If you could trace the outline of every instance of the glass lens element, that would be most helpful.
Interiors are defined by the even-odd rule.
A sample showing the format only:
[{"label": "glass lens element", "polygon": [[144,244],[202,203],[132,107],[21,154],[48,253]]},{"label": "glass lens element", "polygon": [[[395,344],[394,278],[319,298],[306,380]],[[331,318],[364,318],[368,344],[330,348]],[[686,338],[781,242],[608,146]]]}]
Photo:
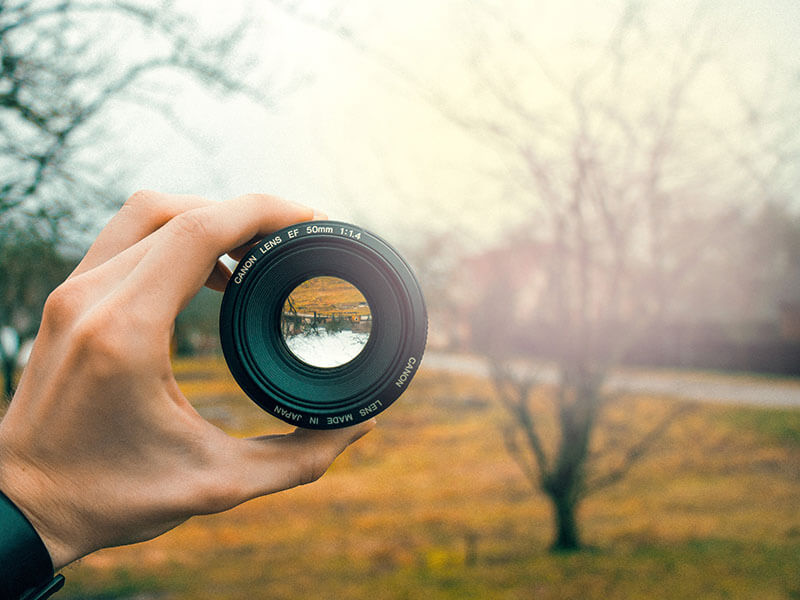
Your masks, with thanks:
[{"label": "glass lens element", "polygon": [[370,336],[372,317],[367,301],[357,288],[345,280],[330,276],[320,276],[305,281],[293,290],[284,303],[281,318],[281,333],[288,348],[298,359],[310,365],[325,368],[337,367],[351,361],[362,351]]}]

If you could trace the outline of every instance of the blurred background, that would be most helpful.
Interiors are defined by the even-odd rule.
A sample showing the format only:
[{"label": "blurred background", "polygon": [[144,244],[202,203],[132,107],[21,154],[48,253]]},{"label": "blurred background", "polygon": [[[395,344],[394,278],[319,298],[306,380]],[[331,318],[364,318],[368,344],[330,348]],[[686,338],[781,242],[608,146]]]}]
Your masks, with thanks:
[{"label": "blurred background", "polygon": [[[267,0],[261,2],[8,0],[0,1],[0,355],[7,403],[35,338],[45,297],[63,280],[113,213],[138,188],[222,198],[255,191],[280,195],[373,230],[399,248],[415,267],[430,307],[430,344],[421,370],[403,398],[317,484],[252,502],[222,515],[196,518],[155,541],[97,553],[68,568],[64,598],[511,598],[800,598],[800,25],[800,6],[794,0],[596,1],[451,0],[402,2]],[[246,399],[224,367],[216,333],[220,295],[205,289],[177,319],[174,343],[175,374],[184,393],[206,418],[236,436],[286,429]]]}]

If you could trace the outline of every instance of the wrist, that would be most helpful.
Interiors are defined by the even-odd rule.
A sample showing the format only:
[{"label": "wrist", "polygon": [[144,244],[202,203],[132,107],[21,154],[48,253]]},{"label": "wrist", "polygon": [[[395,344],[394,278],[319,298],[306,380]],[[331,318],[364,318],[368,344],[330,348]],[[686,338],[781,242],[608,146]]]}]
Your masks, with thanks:
[{"label": "wrist", "polygon": [[54,573],[53,566],[46,547],[30,522],[13,502],[0,490],[0,597],[11,599],[21,598],[30,599],[40,599],[47,598],[63,586],[64,576],[53,577]]},{"label": "wrist", "polygon": [[46,549],[53,570],[57,571],[82,555],[73,544],[68,541],[63,531],[67,529],[64,525],[70,522],[70,518],[61,503],[56,485],[45,485],[49,478],[29,464],[22,464],[12,459],[0,442],[0,490],[28,521]]}]

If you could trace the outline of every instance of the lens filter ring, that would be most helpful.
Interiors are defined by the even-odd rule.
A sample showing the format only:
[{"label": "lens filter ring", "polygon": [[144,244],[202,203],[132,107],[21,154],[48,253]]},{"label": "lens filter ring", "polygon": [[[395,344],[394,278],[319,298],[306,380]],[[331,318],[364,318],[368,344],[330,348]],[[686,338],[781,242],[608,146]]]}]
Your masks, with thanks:
[{"label": "lens filter ring", "polygon": [[[226,288],[220,314],[220,334],[224,356],[236,381],[249,397],[264,410],[290,424],[310,429],[329,429],[353,425],[373,417],[389,407],[405,390],[420,365],[427,337],[427,312],[420,287],[409,266],[393,248],[379,237],[357,226],[337,221],[313,221],[287,227],[259,241],[240,261]],[[371,319],[368,337],[362,350],[352,359],[334,367],[320,367],[298,357],[291,349],[282,332],[287,301],[298,286],[316,278],[337,278],[354,286],[366,301]],[[324,333],[315,312],[311,325]],[[299,316],[298,320],[312,321],[312,316]]]}]

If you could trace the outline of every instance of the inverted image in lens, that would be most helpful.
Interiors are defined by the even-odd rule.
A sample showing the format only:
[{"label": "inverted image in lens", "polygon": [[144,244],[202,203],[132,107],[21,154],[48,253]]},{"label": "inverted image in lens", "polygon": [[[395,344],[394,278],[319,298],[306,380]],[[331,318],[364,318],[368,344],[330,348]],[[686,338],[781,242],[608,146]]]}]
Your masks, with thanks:
[{"label": "inverted image in lens", "polygon": [[355,286],[340,278],[329,276],[319,276],[307,280],[299,285],[289,294],[282,308],[280,326],[284,342],[293,355],[306,364],[321,368],[334,368],[347,363],[360,354],[369,339],[372,323],[372,315],[365,297]]}]

